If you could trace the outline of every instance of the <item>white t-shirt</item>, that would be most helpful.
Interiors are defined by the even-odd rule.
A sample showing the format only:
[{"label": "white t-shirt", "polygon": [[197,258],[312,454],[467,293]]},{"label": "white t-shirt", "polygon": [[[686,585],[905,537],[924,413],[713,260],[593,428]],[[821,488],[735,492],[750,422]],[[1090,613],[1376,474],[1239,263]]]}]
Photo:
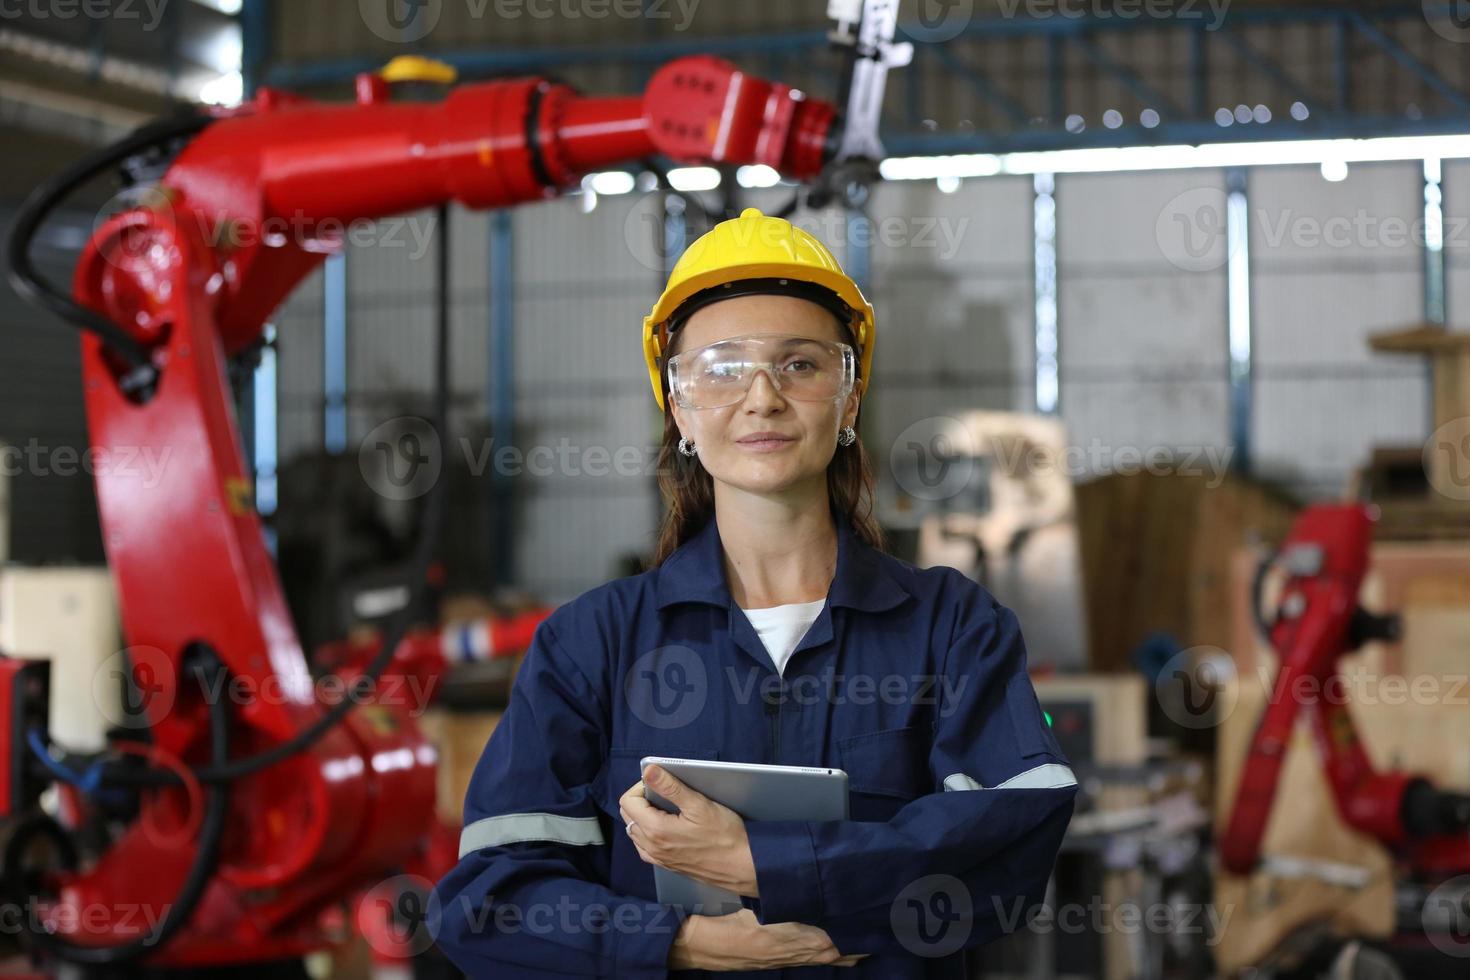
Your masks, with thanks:
[{"label": "white t-shirt", "polygon": [[779,675],[783,675],[785,667],[797,645],[820,613],[826,602],[825,598],[805,603],[793,603],[758,609],[747,609],[743,610],[766,648]]}]

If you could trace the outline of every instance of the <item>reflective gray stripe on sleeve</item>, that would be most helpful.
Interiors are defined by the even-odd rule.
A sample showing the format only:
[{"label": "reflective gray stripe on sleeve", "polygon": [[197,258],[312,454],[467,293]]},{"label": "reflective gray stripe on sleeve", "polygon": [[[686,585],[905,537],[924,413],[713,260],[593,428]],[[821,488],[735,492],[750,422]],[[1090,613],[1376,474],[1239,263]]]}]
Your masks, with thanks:
[{"label": "reflective gray stripe on sleeve", "polygon": [[544,841],[575,845],[602,844],[604,838],[596,817],[571,817],[545,813],[519,813],[483,818],[463,828],[458,855],[462,857],[477,849],[517,842]]},{"label": "reflective gray stripe on sleeve", "polygon": [[995,787],[985,787],[966,774],[956,772],[945,778],[943,784],[946,791],[989,789],[1042,789],[1061,788],[1076,785],[1076,779],[1071,769],[1067,766],[1059,764],[1046,764],[1023,772],[1006,780]]}]

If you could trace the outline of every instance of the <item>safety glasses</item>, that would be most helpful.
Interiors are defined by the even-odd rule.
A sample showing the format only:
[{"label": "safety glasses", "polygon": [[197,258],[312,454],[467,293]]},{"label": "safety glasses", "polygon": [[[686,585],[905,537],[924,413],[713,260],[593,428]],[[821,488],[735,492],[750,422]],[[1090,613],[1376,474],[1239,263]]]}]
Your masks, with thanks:
[{"label": "safety glasses", "polygon": [[855,382],[856,360],[853,348],[845,343],[819,340],[797,335],[758,334],[732,338],[679,353],[668,361],[669,388],[677,404],[686,409],[704,409],[724,407],[742,401],[757,372],[764,369],[782,396],[804,401],[820,401],[844,397],[852,391]]}]

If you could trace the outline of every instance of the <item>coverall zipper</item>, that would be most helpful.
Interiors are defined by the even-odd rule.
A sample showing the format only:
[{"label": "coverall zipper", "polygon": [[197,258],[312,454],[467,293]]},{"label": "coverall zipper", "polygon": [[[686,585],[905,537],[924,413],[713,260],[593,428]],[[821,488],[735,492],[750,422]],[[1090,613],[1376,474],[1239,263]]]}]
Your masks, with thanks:
[{"label": "coverall zipper", "polygon": [[765,711],[771,722],[771,727],[773,747],[773,762],[779,763],[781,697],[780,693],[771,696],[772,700],[766,700]]}]

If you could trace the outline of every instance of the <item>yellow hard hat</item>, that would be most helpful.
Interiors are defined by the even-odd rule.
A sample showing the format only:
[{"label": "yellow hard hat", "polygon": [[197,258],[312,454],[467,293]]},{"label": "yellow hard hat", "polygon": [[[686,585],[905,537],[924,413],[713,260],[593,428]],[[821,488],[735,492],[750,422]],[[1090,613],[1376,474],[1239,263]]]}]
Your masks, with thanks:
[{"label": "yellow hard hat", "polygon": [[860,390],[867,390],[875,336],[874,309],[853,280],[845,274],[828,248],[816,237],[782,218],[765,215],[757,208],[746,208],[739,217],[723,221],[692,243],[676,263],[664,291],[643,321],[643,347],[653,389],[660,411],[665,409],[661,377],[664,351],[668,348],[670,321],[678,314],[680,319],[705,303],[753,292],[787,292],[824,304],[848,324],[857,342],[860,367]]}]

